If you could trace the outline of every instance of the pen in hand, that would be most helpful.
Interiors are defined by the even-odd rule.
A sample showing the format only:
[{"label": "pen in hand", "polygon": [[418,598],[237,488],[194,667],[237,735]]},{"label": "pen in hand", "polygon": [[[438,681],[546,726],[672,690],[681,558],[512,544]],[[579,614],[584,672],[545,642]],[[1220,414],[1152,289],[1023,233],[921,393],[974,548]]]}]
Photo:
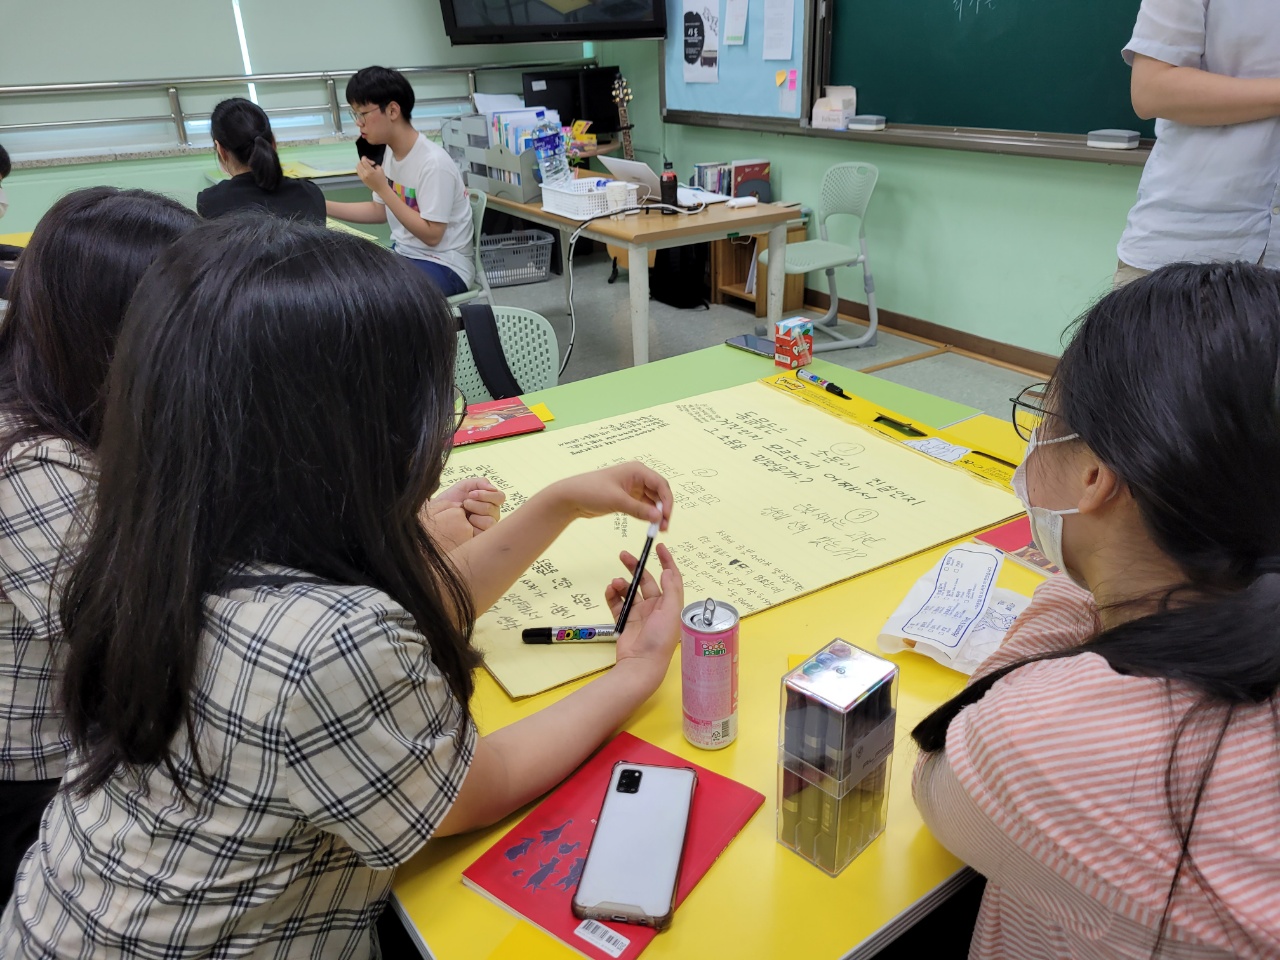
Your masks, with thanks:
[{"label": "pen in hand", "polygon": [[661,521],[662,505],[659,501],[657,505],[659,513],[659,519],[651,523],[648,529],[645,543],[633,574],[633,577],[622,605],[616,625],[616,632],[619,636],[623,632],[642,578],[646,562],[658,534]]}]

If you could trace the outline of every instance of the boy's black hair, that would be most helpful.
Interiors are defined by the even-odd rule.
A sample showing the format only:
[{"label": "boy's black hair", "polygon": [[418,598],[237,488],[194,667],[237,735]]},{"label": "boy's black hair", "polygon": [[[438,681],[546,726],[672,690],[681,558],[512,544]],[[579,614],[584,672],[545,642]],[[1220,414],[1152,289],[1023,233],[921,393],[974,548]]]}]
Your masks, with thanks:
[{"label": "boy's black hair", "polygon": [[0,145],[0,179],[8,177],[12,169],[11,161],[8,152]]},{"label": "boy's black hair", "polygon": [[383,110],[392,102],[398,103],[403,119],[410,120],[415,101],[414,91],[404,75],[396,70],[379,66],[370,66],[357,71],[349,80],[345,89],[345,96],[348,103],[353,105],[372,104]]}]

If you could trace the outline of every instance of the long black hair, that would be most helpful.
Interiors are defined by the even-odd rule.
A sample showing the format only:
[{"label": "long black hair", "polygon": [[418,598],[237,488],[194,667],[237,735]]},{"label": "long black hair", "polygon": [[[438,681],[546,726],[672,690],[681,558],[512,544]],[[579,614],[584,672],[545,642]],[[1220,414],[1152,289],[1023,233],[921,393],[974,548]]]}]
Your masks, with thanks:
[{"label": "long black hair", "polygon": [[256,184],[265,191],[274,192],[281,182],[283,175],[269,118],[261,107],[249,100],[242,98],[232,98],[218,102],[211,115],[211,136],[223,149],[248,168]]},{"label": "long black hair", "polygon": [[9,303],[0,332],[0,410],[14,419],[14,427],[0,441],[0,453],[33,436],[52,435],[86,448],[96,446],[101,429],[102,403],[109,363],[126,309],[143,274],[165,248],[201,222],[197,215],[172,199],[142,190],[124,190],[103,186],[75,191],[56,201],[37,225],[9,284]]},{"label": "long black hair", "polygon": [[120,337],[99,453],[100,475],[89,537],[64,594],[62,613],[69,649],[62,698],[72,740],[83,762],[72,786],[88,794],[123,767],[142,777],[146,766],[160,764],[184,790],[175,765],[178,736],[184,735],[202,776],[191,700],[201,658],[203,597],[218,590],[230,569],[243,562],[283,564],[335,583],[373,586],[403,605],[429,640],[433,658],[465,714],[479,657],[470,643],[471,602],[457,572],[419,524],[419,510],[440,479],[454,426],[455,320],[436,287],[396,255],[362,240],[325,229],[271,218],[231,218],[198,228],[167,251],[140,284]]},{"label": "long black hair", "polygon": [[[1176,563],[1185,579],[1155,597],[1156,611],[1103,630],[1079,647],[1011,664],[978,680],[918,723],[912,735],[925,752],[944,749],[949,723],[1001,679],[1029,662],[1094,653],[1104,658],[1117,673],[1179,682],[1197,693],[1197,701],[1176,727],[1165,776],[1166,799],[1181,847],[1154,949],[1158,955],[1178,882],[1186,870],[1208,889],[1189,852],[1192,832],[1219,748],[1239,706],[1269,702],[1280,738],[1276,691],[1280,690],[1280,416],[1280,272],[1243,264],[1174,264],[1109,294],[1082,318],[1049,386],[1048,405],[1062,432],[1071,431],[1128,486],[1155,546]],[[1181,747],[1189,731],[1208,724],[1210,748],[1206,755],[1190,759]]]}]

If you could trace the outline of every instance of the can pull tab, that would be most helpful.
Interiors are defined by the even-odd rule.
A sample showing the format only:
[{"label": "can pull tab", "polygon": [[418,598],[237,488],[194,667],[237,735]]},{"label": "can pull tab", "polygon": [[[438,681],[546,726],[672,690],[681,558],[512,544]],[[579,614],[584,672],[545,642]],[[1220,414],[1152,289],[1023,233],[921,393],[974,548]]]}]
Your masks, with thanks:
[{"label": "can pull tab", "polygon": [[715,613],[717,608],[715,601],[711,598],[707,598],[702,613],[703,625],[709,628],[713,625]]}]

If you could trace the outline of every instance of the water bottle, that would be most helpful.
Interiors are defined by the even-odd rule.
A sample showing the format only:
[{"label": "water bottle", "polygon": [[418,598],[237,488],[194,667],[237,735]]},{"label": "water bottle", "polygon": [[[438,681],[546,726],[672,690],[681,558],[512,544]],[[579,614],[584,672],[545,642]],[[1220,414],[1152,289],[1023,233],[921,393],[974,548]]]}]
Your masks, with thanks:
[{"label": "water bottle", "polygon": [[536,114],[537,121],[534,132],[534,146],[543,184],[555,184],[571,180],[572,176],[567,160],[563,132],[559,126],[547,118],[544,111],[538,110]]}]

